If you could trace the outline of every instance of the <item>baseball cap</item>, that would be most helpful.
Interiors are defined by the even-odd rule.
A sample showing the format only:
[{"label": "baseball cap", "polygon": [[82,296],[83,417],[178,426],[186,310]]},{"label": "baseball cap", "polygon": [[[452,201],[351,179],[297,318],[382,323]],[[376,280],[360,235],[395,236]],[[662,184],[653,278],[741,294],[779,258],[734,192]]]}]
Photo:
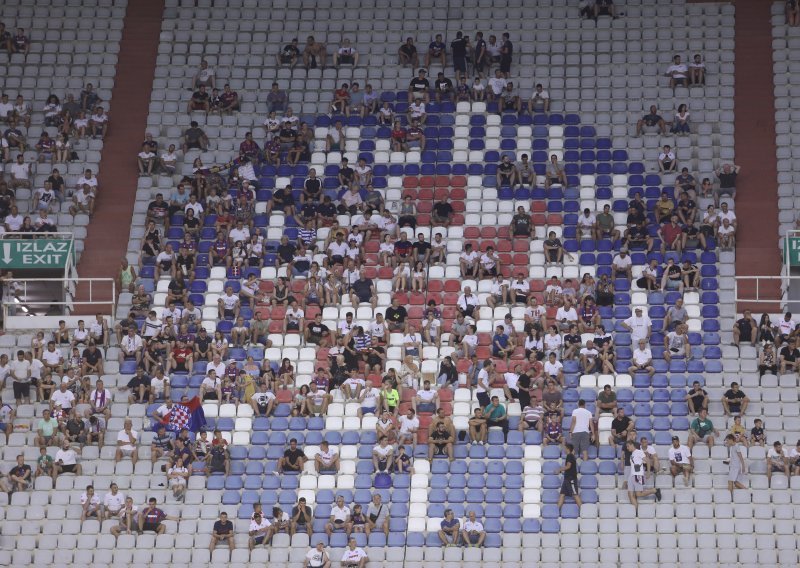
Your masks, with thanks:
[{"label": "baseball cap", "polygon": [[673,436],[671,439],[674,441],[675,440],[679,440],[679,437],[677,436]]},{"label": "baseball cap", "polygon": [[623,252],[626,253],[628,252],[628,247],[621,247],[620,252],[623,253]]},{"label": "baseball cap", "polygon": [[638,312],[642,311],[642,308],[641,307],[637,307],[636,306],[635,311],[640,311]]},{"label": "baseball cap", "polygon": [[418,72],[419,73],[426,73],[427,75],[427,70],[423,68],[420,68]]}]

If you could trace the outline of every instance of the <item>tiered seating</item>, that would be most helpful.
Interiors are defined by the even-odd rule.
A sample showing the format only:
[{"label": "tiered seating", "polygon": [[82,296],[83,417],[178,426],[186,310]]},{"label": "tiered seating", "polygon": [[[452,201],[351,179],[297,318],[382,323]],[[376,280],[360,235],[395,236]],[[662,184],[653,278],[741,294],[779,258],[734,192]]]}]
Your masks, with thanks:
[{"label": "tiered seating", "polygon": [[[307,535],[278,535],[270,548],[246,551],[247,523],[253,504],[292,506],[301,495],[314,507],[314,541],[327,541],[336,560],[345,540],[340,532],[327,540],[323,528],[335,494],[362,505],[377,491],[390,506],[390,534],[355,535],[374,563],[402,562],[407,566],[547,565],[664,563],[797,564],[797,490],[777,473],[767,489],[762,448],[750,448],[751,490],[728,494],[724,448],[696,446],[697,474],[692,488],[661,473],[655,483],[665,491],[661,504],[641,503],[637,514],[624,495],[616,450],[604,444],[580,465],[582,509],[569,502],[557,511],[559,449],[542,446],[538,432],[515,432],[521,408],[508,404],[512,431],[504,445],[501,432],[491,431],[488,446],[457,443],[454,462],[424,460],[425,446],[417,447],[414,475],[393,475],[391,487],[375,488],[371,460],[375,418],[360,419],[338,391],[325,419],[289,417],[290,391],[280,391],[274,418],[254,418],[247,407],[206,405],[208,422],[232,442],[229,476],[191,476],[185,504],[167,501],[163,509],[183,516],[165,535],[111,538],[106,523],[76,523],[75,499],[89,478],[101,489],[113,479],[140,504],[166,480],[148,461],[151,432],[143,432],[143,460],[133,469],[127,460],[113,466],[107,451],[85,450],[83,479],[64,476],[54,490],[42,479],[36,492],[15,495],[7,510],[0,559],[6,563],[49,562],[56,542],[60,559],[99,564],[260,563],[300,566],[309,541]],[[512,73],[526,96],[535,82],[546,82],[553,99],[550,115],[497,116],[487,104],[431,105],[424,153],[389,153],[387,134],[370,119],[349,119],[347,157],[365,156],[374,165],[375,185],[392,208],[407,194],[418,201],[420,229],[427,237],[441,230],[448,243],[447,264],[430,268],[427,293],[401,295],[413,321],[419,321],[425,300],[436,299],[449,326],[459,291],[469,285],[481,295],[479,356],[488,355],[492,326],[510,311],[516,327],[522,325],[522,309],[485,306],[488,283],[460,279],[457,257],[464,243],[496,247],[509,273],[525,272],[534,294],[541,294],[549,277],[578,279],[583,273],[606,274],[614,251],[609,243],[574,239],[577,213],[585,207],[598,211],[607,202],[622,225],[626,201],[639,190],[650,206],[663,190],[673,192],[673,177],[653,174],[656,149],[669,142],[696,177],[707,177],[719,161],[732,159],[732,6],[672,3],[669,7],[626,1],[624,19],[583,24],[558,1],[527,7],[532,17],[506,22],[519,54]],[[264,140],[262,94],[276,77],[305,121],[323,133],[332,119],[326,116],[333,85],[352,78],[369,82],[401,111],[410,71],[394,66],[396,47],[409,31],[387,13],[403,9],[421,47],[432,33],[479,29],[489,1],[472,8],[439,8],[428,2],[364,4],[357,20],[338,19],[338,7],[274,6],[285,19],[257,19],[261,3],[230,1],[225,6],[208,2],[168,3],[148,126],[162,146],[176,142],[191,118],[183,113],[189,81],[203,55],[242,97],[242,112],[232,117],[197,118],[212,139],[204,164],[228,162],[247,130]],[[685,439],[689,419],[684,399],[687,384],[700,379],[711,396],[711,416],[719,430],[727,428],[719,401],[725,385],[736,375],[752,402],[749,417],[764,416],[771,436],[792,440],[800,430],[796,385],[786,377],[757,379],[752,354],[743,346],[741,360],[729,345],[733,320],[733,253],[715,253],[685,252],[703,270],[701,290],[683,295],[690,315],[691,361],[666,364],[659,329],[666,310],[678,297],[678,293],[650,293],[620,285],[613,307],[600,310],[607,329],[615,330],[618,375],[582,375],[574,362],[565,362],[567,415],[583,397],[592,410],[598,389],[611,383],[640,434],[651,438],[664,465],[671,434]],[[691,96],[693,135],[632,138],[632,125],[642,112],[642,102],[657,104],[666,118],[686,94],[679,89],[675,97],[650,67],[667,66],[666,54],[702,52],[710,72],[701,96]],[[259,274],[266,292],[286,269],[275,266],[274,247],[282,235],[297,236],[291,220],[264,210],[273,188],[300,181],[313,166],[331,189],[340,154],[315,152],[310,164],[261,168],[256,226],[264,229],[270,246]],[[274,69],[276,51],[287,40],[312,33],[333,48],[343,36],[358,37],[363,66],[354,70]],[[529,152],[539,171],[549,152],[557,152],[568,165],[569,188],[495,189],[495,168],[502,152]],[[325,361],[326,351],[304,346],[296,335],[282,333],[283,309],[257,307],[270,324],[272,348],[230,349],[233,359],[291,358],[299,386],[309,382],[316,361]],[[277,459],[293,436],[311,457],[322,439],[338,448],[343,463],[339,475],[275,475]],[[626,374],[633,346],[621,323],[635,306],[645,307],[653,321],[654,378]],[[453,508],[459,517],[475,509],[488,532],[484,549],[441,548],[436,533],[445,508]],[[191,293],[209,331],[230,332],[230,322],[216,322],[216,300],[231,276],[222,267],[199,271]],[[141,246],[145,206],[158,190],[168,194],[180,177],[140,179],[129,250],[134,261]],[[208,535],[220,509],[236,517],[237,550],[207,552]],[[116,395],[107,439],[111,443],[127,415],[139,431],[149,428],[149,409]],[[476,402],[467,388],[440,392],[457,428],[462,430]],[[508,226],[518,203],[533,211],[537,241],[508,240]],[[555,229],[575,258],[560,267],[544,267],[542,236]],[[377,242],[367,243],[367,274],[377,279],[380,312],[391,299],[390,272],[376,264]],[[447,231],[429,226],[431,201],[446,193],[458,213]],[[432,375],[452,348],[426,346],[421,370]],[[196,393],[202,376],[174,375],[173,398]],[[334,327],[352,307],[346,302],[321,311],[328,326]],[[163,304],[166,280],[156,281],[144,266],[143,282]],[[14,434],[2,458],[8,464],[31,435]],[[386,367],[399,367],[402,339],[392,334]],[[133,369],[126,361],[119,373],[104,377],[108,386],[125,385]],[[636,249],[632,254],[637,276],[648,256]],[[361,307],[355,320],[369,323],[374,310]],[[19,409],[22,419],[33,421],[40,408]],[[213,236],[213,223],[203,232],[200,251]],[[188,174],[196,151],[181,157]],[[120,311],[130,307],[130,295],[121,295]],[[0,344],[12,350],[14,337],[2,337]],[[180,240],[181,232],[173,229],[166,240]],[[30,337],[20,337],[15,345],[29,345]]]},{"label": "tiered seating", "polygon": [[[21,26],[31,41],[30,53],[3,54],[0,58],[0,75],[4,77],[3,90],[12,102],[20,93],[32,109],[31,126],[26,129],[24,123],[18,126],[26,136],[28,149],[25,153],[25,161],[30,162],[33,173],[33,190],[40,188],[56,166],[65,179],[67,190],[71,196],[78,179],[87,167],[97,176],[103,143],[100,139],[71,140],[72,148],[77,154],[77,159],[66,164],[36,163],[38,155],[35,146],[42,131],[47,131],[54,140],[57,133],[55,127],[45,127],[43,109],[50,94],[55,94],[64,104],[69,93],[79,102],[81,92],[88,83],[92,84],[107,114],[111,108],[110,102],[122,26],[127,0],[86,0],[79,2],[57,1],[35,6],[29,3],[13,0],[0,6],[0,19],[12,34]],[[71,198],[66,197],[60,208],[55,206],[51,215],[59,230],[74,233],[77,255],[81,254],[89,218],[86,214],[70,215]],[[23,215],[31,209],[31,191],[21,187],[16,193],[17,205]]]},{"label": "tiered seating", "polygon": [[795,210],[797,196],[795,190],[798,179],[795,172],[793,150],[797,136],[796,129],[793,125],[796,110],[793,109],[792,99],[798,87],[798,80],[795,76],[797,64],[793,60],[790,54],[800,41],[797,28],[786,25],[786,18],[783,4],[774,3],[772,7],[774,70],[778,169],[779,215],[779,247],[783,248],[783,238],[787,232],[797,228]]}]

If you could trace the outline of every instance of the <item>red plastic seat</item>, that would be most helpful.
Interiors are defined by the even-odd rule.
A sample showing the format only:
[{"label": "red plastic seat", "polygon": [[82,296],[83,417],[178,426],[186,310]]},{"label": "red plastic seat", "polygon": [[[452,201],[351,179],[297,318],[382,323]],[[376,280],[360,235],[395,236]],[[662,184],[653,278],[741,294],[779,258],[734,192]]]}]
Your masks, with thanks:
[{"label": "red plastic seat", "polygon": [[461,188],[466,187],[467,183],[467,177],[458,175],[450,177],[450,186],[456,188]]},{"label": "red plastic seat", "polygon": [[413,189],[419,187],[419,178],[412,176],[406,176],[403,180],[403,187],[407,189]]},{"label": "red plastic seat", "polygon": [[432,176],[421,176],[419,180],[419,188],[433,188],[435,184],[435,178]]},{"label": "red plastic seat", "polygon": [[486,239],[495,239],[497,235],[496,229],[493,227],[483,227],[480,232],[481,238]]}]

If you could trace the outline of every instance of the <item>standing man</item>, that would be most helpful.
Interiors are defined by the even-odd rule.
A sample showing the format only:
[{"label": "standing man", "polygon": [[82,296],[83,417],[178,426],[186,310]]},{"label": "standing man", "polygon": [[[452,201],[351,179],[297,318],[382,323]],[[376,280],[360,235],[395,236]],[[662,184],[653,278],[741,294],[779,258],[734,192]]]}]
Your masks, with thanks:
[{"label": "standing man", "polygon": [[595,429],[592,413],[585,408],[585,401],[581,398],[578,402],[578,407],[572,412],[570,428],[570,440],[576,453],[580,451],[583,462],[588,460],[588,450],[589,444],[597,439]]},{"label": "standing man", "polygon": [[579,508],[583,505],[579,494],[577,470],[577,460],[574,453],[574,446],[570,442],[564,445],[567,452],[564,464],[559,470],[559,473],[563,473],[563,479],[558,501],[558,507],[560,511],[566,497],[573,497]]},{"label": "standing man", "polygon": [[637,448],[634,440],[628,440],[626,447],[631,456],[631,469],[630,476],[628,480],[628,493],[630,502],[638,509],[638,499],[652,495],[655,495],[656,502],[661,500],[661,490],[657,488],[655,489],[644,489],[645,477],[645,466],[646,454],[641,449]]},{"label": "standing man", "polygon": [[736,440],[733,434],[728,434],[725,439],[724,443],[729,449],[729,459],[726,460],[729,466],[728,479],[728,488],[731,494],[731,498],[733,501],[734,489],[745,489],[744,480],[745,482],[745,473],[747,470],[747,462],[745,453],[743,448]]}]

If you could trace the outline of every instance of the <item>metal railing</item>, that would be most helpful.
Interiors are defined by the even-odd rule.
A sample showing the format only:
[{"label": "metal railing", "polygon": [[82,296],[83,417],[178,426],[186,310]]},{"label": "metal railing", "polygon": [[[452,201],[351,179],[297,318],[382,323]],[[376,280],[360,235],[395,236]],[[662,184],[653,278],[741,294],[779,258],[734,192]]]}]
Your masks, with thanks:
[{"label": "metal railing", "polygon": [[[734,298],[737,305],[741,303],[758,304],[779,304],[783,310],[788,302],[789,285],[795,280],[800,286],[800,276],[780,275],[782,276],[734,276]],[[776,298],[776,285],[780,295]]]},{"label": "metal railing", "polygon": [[[21,329],[30,328],[29,320],[35,315],[37,319],[49,316],[58,317],[66,317],[71,315],[76,307],[93,306],[95,312],[114,320],[116,315],[116,280],[112,278],[81,278],[76,276],[65,278],[27,278],[15,279],[5,284],[2,302],[3,329]],[[88,300],[75,300],[75,294],[78,286],[88,284]],[[58,290],[57,298],[40,299],[36,297],[43,288],[52,294],[53,290]],[[74,269],[69,269],[70,274],[75,274]]]}]

